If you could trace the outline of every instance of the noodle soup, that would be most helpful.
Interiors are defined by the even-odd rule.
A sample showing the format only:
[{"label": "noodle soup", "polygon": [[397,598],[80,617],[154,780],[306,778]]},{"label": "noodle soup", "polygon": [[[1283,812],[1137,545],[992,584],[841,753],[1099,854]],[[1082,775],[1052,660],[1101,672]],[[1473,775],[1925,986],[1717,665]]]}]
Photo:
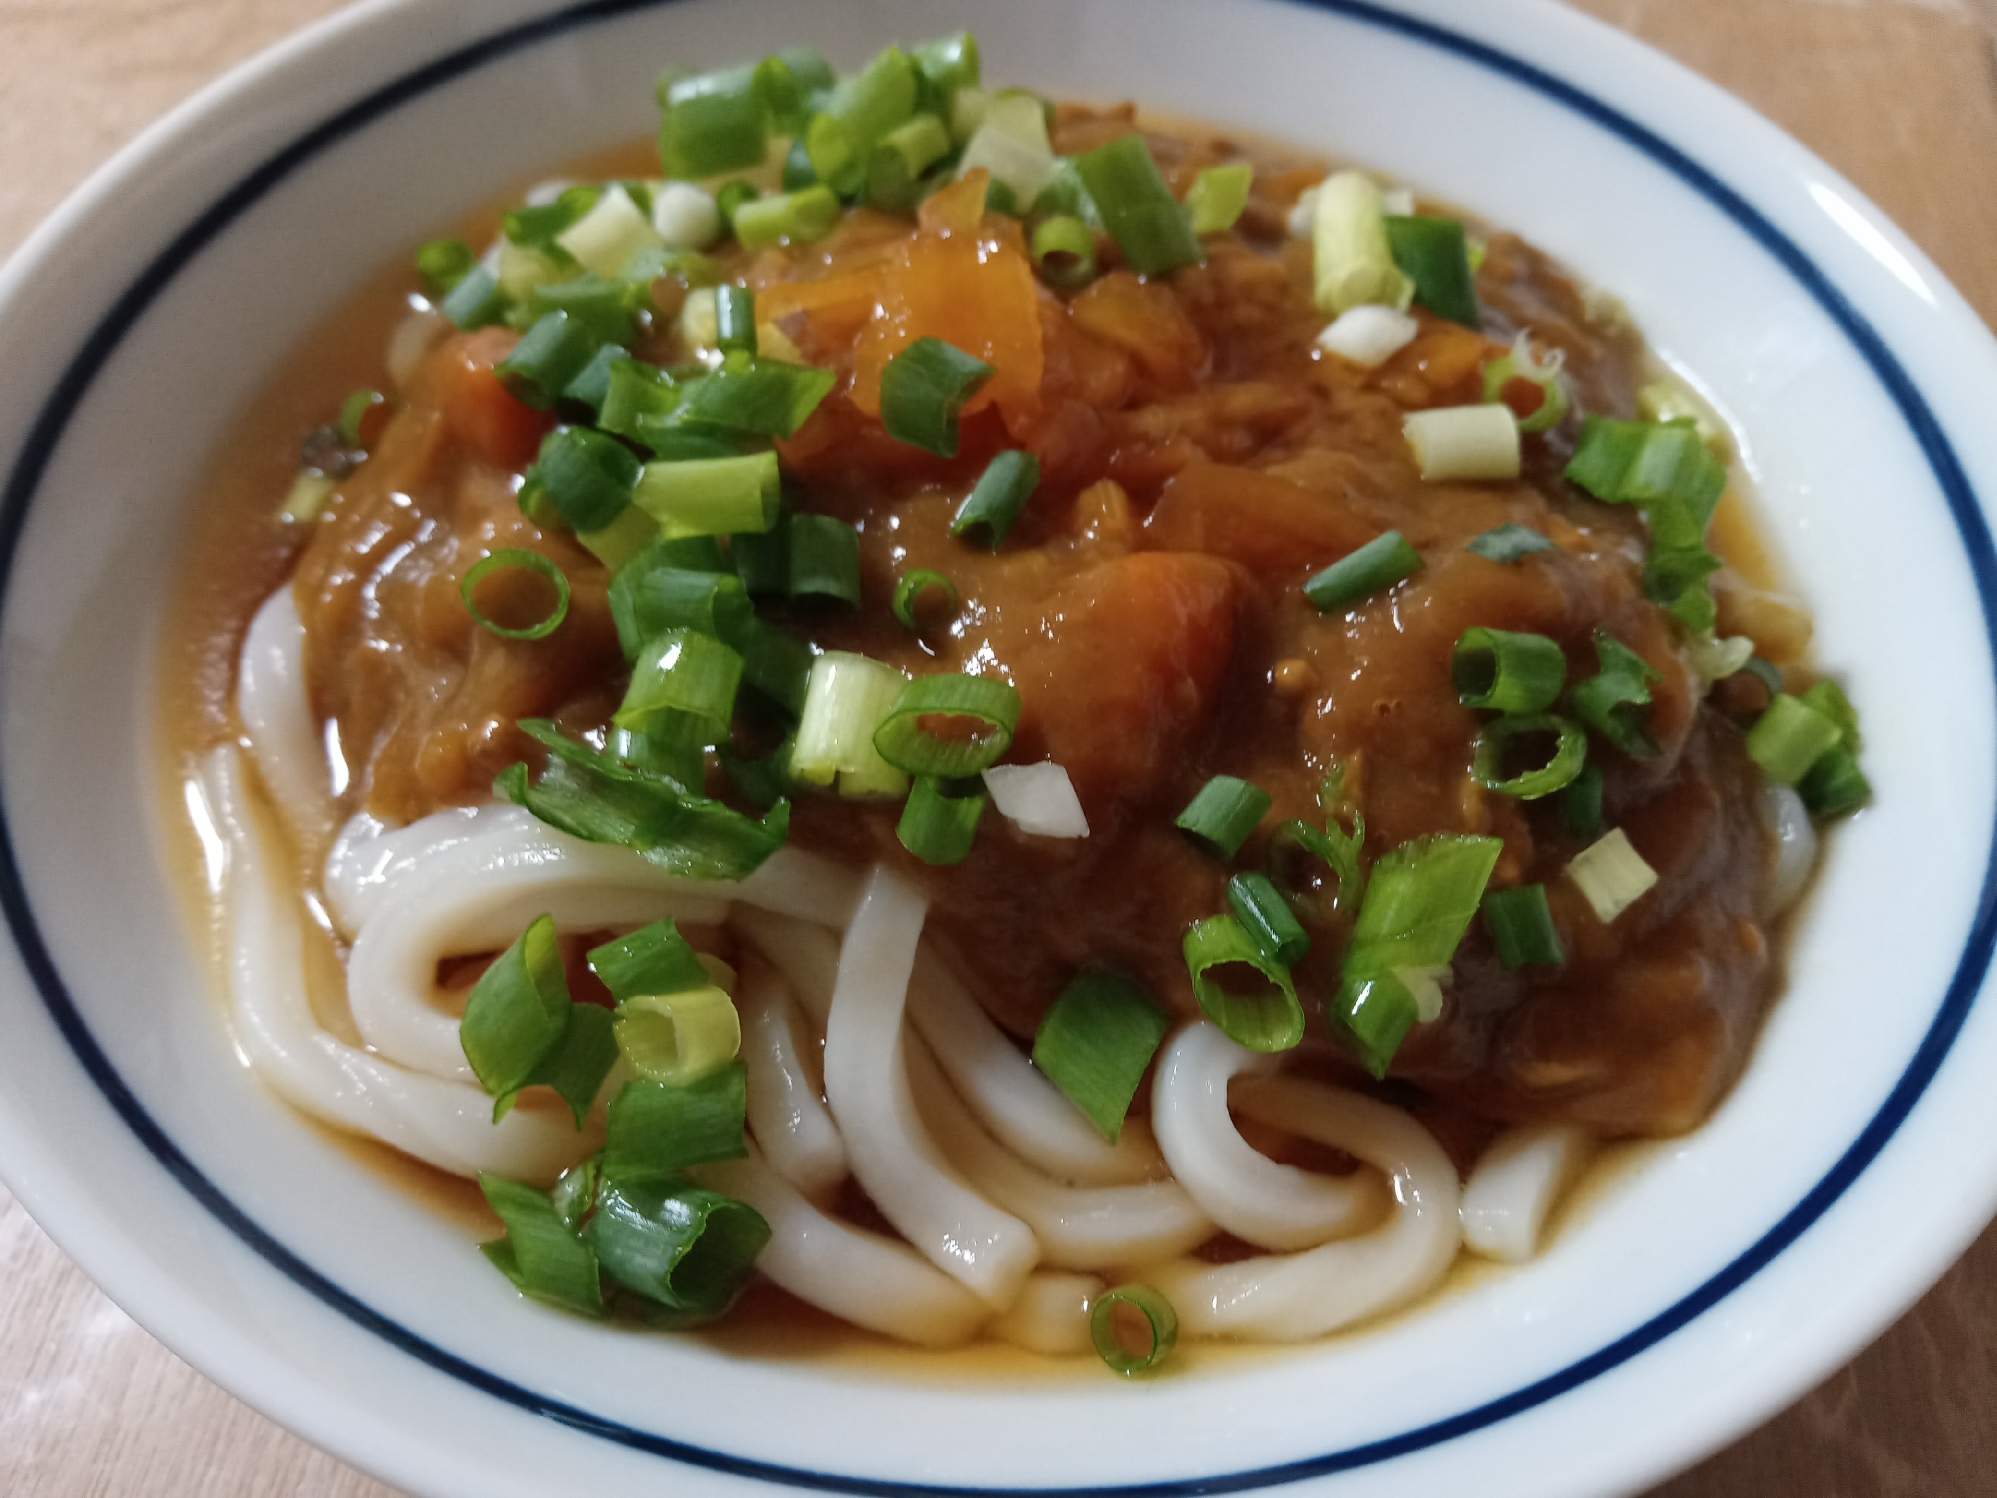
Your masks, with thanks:
[{"label": "noodle soup", "polygon": [[[669,86],[658,163],[592,162],[461,239],[424,246],[419,274],[375,287],[266,414],[286,449],[237,456],[193,548],[181,648],[209,665],[176,747],[232,848],[230,1017],[258,1074],[299,1109],[480,1185],[507,1230],[485,1252],[528,1295],[680,1326],[715,1319],[756,1275],[854,1326],[927,1347],[987,1338],[1149,1370],[1179,1338],[1311,1339],[1419,1301],[1464,1253],[1518,1261],[1597,1144],[1696,1127],[1743,1067],[1778,978],[1769,929],[1809,877],[1815,827],[1865,798],[1850,705],[1804,665],[1809,619],[1768,589],[1730,492],[1725,429],[1651,363],[1627,319],[1522,240],[1325,161],[983,86],[968,37],[884,54],[848,81],[805,53]],[[301,966],[315,949],[333,978],[314,1005]]]}]

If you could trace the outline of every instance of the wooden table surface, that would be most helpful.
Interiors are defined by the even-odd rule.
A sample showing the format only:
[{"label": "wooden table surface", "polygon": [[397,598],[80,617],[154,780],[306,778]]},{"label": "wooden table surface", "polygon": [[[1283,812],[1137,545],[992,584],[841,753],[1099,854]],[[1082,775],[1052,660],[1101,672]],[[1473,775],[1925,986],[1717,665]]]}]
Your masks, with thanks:
[{"label": "wooden table surface", "polygon": [[[1997,14],[1994,0],[1581,0],[1582,7],[1641,36],[1750,101],[1845,173],[1918,241],[1988,322],[1997,315],[1997,62],[1979,19]],[[0,1492],[19,1498],[323,1495],[327,1498],[393,1498],[391,1490],[306,1445],[220,1391],[151,1339],[75,1270],[0,1187]],[[1790,1411],[1648,1498],[1980,1498],[1997,1491],[1997,1230],[1990,1231],[1902,1323]],[[0,0],[0,256],[9,252],[85,175],[147,123],[226,68],[335,7],[334,0]]]}]

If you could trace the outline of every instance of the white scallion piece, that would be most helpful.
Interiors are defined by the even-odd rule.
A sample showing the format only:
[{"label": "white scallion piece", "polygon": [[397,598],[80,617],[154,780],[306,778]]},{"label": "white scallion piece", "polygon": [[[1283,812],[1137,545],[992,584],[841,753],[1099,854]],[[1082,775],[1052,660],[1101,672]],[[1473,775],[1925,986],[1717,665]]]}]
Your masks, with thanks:
[{"label": "white scallion piece", "polygon": [[704,250],[720,236],[722,225],[718,207],[712,194],[693,182],[668,181],[658,185],[653,192],[652,226],[668,248],[675,250]]},{"label": "white scallion piece", "polygon": [[992,181],[1006,184],[1021,210],[1028,208],[1051,181],[1057,169],[1040,100],[1027,95],[1008,95],[992,99],[964,150],[958,170],[960,178],[979,166],[988,170]]},{"label": "white scallion piece", "polygon": [[1366,368],[1376,368],[1413,340],[1420,327],[1414,318],[1388,307],[1375,305],[1354,306],[1342,313],[1320,333],[1315,341],[1318,348]]},{"label": "white scallion piece", "polygon": [[1639,855],[1622,829],[1616,827],[1578,855],[1567,866],[1566,873],[1587,900],[1599,920],[1607,925],[1657,883],[1658,875]]},{"label": "white scallion piece", "polygon": [[1318,187],[1310,187],[1303,192],[1292,207],[1287,218],[1287,227],[1290,237],[1302,240],[1309,240],[1313,238]]},{"label": "white scallion piece", "polygon": [[1085,813],[1064,767],[1050,761],[1027,765],[997,765],[983,771],[983,780],[997,810],[1026,833],[1050,837],[1078,838],[1090,835]]},{"label": "white scallion piece", "polygon": [[1502,402],[1408,413],[1402,427],[1424,481],[1512,479],[1519,477],[1521,460],[1520,435],[1516,415]]},{"label": "white scallion piece", "polygon": [[681,337],[688,351],[697,355],[717,351],[719,338],[717,293],[714,287],[698,287],[689,291],[682,305],[679,321]]},{"label": "white scallion piece", "polygon": [[1444,1002],[1441,984],[1449,975],[1451,970],[1448,964],[1395,968],[1392,973],[1415,998],[1418,1023],[1431,1023],[1440,1018]]},{"label": "white scallion piece", "polygon": [[507,296],[517,299],[526,298],[536,287],[567,279],[568,273],[549,256],[532,247],[518,244],[509,239],[502,238],[497,245],[492,267],[500,288]]},{"label": "white scallion piece", "polygon": [[540,207],[555,203],[565,191],[576,185],[575,179],[565,178],[551,178],[536,184],[524,195],[524,203],[530,207]]},{"label": "white scallion piece", "polygon": [[1414,215],[1416,211],[1416,200],[1412,190],[1402,185],[1382,191],[1382,207],[1385,214],[1392,216],[1407,216]]},{"label": "white scallion piece", "polygon": [[1699,637],[1688,641],[1687,659],[1703,681],[1710,683],[1734,674],[1745,667],[1754,654],[1754,641],[1744,634],[1721,638]]},{"label": "white scallion piece", "polygon": [[1355,170],[1335,173],[1317,189],[1313,215],[1314,301],[1319,310],[1333,317],[1357,305],[1380,304],[1404,312],[1412,299],[1413,281],[1395,264],[1385,229],[1382,191],[1371,178]]},{"label": "white scallion piece", "polygon": [[587,213],[555,237],[555,242],[588,269],[606,277],[615,277],[637,250],[661,246],[661,236],[619,183],[605,187]]},{"label": "white scallion piece", "polygon": [[873,746],[873,736],[909,680],[896,668],[856,653],[829,651],[813,660],[789,769],[794,777],[825,786],[837,778],[841,795],[899,795],[908,791],[909,775],[887,764]]}]

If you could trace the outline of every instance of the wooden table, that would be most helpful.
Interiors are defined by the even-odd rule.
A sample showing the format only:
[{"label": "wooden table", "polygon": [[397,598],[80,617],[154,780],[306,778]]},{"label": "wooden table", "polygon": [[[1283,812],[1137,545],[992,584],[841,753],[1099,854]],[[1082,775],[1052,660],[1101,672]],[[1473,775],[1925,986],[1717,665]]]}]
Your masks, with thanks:
[{"label": "wooden table", "polygon": [[[1997,66],[1968,0],[1582,0],[1582,7],[1645,38],[1744,97],[1837,166],[1913,235],[1987,320],[1997,322]],[[311,1448],[222,1393],[151,1339],[77,1272],[0,1187],[0,1491],[17,1498],[307,1494],[325,1498],[394,1498],[390,1490]],[[1981,1498],[1997,1489],[1997,1230],[1990,1231],[1898,1327],[1790,1411],[1649,1498]],[[6,254],[85,175],[148,122],[232,64],[336,7],[333,0],[0,0],[0,254]]]}]

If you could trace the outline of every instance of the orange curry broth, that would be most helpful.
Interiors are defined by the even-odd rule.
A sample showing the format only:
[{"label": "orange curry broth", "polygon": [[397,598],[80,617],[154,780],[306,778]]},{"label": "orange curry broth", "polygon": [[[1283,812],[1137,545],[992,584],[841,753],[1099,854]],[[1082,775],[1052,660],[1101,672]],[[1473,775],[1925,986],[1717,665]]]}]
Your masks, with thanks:
[{"label": "orange curry broth", "polygon": [[[1633,332],[1591,326],[1578,290],[1547,258],[1510,234],[1493,234],[1477,278],[1485,335],[1419,313],[1421,335],[1376,372],[1314,354],[1309,245],[1285,237],[1286,210],[1323,165],[1259,156],[1254,197],[1238,231],[1210,239],[1206,264],[1147,282],[1116,266],[1080,293],[1053,292],[1034,277],[1017,220],[981,212],[981,187],[944,189],[911,222],[858,209],[825,242],[748,254],[731,244],[716,254],[808,361],[837,370],[840,385],[780,453],[801,508],[838,515],[860,530],[864,604],[855,614],[764,609],[806,639],[923,671],[995,672],[1018,686],[1024,711],[1008,761],[1056,760],[1069,771],[1092,829],[1083,841],[1025,837],[989,812],[964,864],[932,869],[903,852],[892,833],[900,807],[806,793],[795,802],[791,838],[854,865],[887,860],[930,892],[932,925],[992,1013],[1021,1038],[1080,964],[1122,965],[1180,1014],[1196,1010],[1179,944],[1187,923],[1222,909],[1228,868],[1192,848],[1171,819],[1213,773],[1240,775],[1272,793],[1274,806],[1238,863],[1257,866],[1280,818],[1319,818],[1314,793],[1336,762],[1366,816],[1370,857],[1426,831],[1489,833],[1505,841],[1493,887],[1543,881],[1570,958],[1562,969],[1506,972],[1473,922],[1441,1020],[1411,1034],[1394,1066],[1397,1088],[1460,1149],[1492,1121],[1563,1117],[1611,1134],[1671,1134],[1698,1123],[1742,1067],[1776,976],[1756,904],[1771,859],[1741,734],[1699,691],[1639,576],[1643,532],[1631,510],[1595,503],[1559,479],[1580,415],[1526,443],[1526,472],[1517,483],[1423,483],[1400,431],[1407,410],[1479,400],[1482,368],[1520,327],[1565,355],[1580,411],[1632,416],[1644,353]],[[538,530],[516,505],[517,478],[552,419],[514,403],[489,372],[516,335],[492,328],[445,338],[425,357],[379,443],[294,554],[314,708],[335,721],[351,778],[343,806],[399,821],[487,797],[496,772],[540,752],[513,724],[540,714],[597,741],[628,679],[607,606],[607,572],[572,539]],[[1561,827],[1556,799],[1525,804],[1480,788],[1469,771],[1479,716],[1458,703],[1448,672],[1454,640],[1474,625],[1544,633],[1562,644],[1573,681],[1596,670],[1592,633],[1606,628],[1660,672],[1648,723],[1663,751],[1640,763],[1593,743],[1606,775],[1605,813],[1659,874],[1658,886],[1606,928],[1560,872],[1582,845]],[[877,419],[880,368],[918,336],[943,337],[997,371],[965,410],[961,456],[949,462],[887,438]],[[568,620],[546,640],[506,641],[474,626],[458,594],[464,569],[497,547],[531,547],[558,562],[574,587]],[[1030,448],[1044,479],[1010,540],[996,552],[948,538],[950,516],[993,453]],[[1423,551],[1423,571],[1347,612],[1320,616],[1298,584],[1389,527]],[[1350,1073],[1321,1019],[1349,917],[1322,911],[1298,983],[1313,1015],[1312,1065]],[[951,577],[963,606],[912,635],[887,610],[897,576],[919,566]],[[1192,131],[1150,137],[1174,189],[1236,148]],[[1505,566],[1466,551],[1466,541],[1509,520],[1543,531],[1556,547]],[[1134,128],[1131,113],[1062,109],[1054,146],[1074,153]],[[675,363],[681,284],[662,280],[645,358]],[[233,650],[254,600],[208,625]]]}]

